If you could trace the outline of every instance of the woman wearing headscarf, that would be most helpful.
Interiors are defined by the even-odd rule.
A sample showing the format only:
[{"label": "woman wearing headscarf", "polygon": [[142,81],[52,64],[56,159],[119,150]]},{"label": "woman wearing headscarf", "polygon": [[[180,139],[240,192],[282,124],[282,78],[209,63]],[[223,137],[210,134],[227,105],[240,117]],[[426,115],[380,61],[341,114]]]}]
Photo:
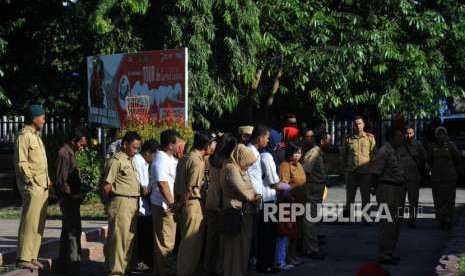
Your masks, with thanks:
[{"label": "woman wearing headscarf", "polygon": [[446,127],[437,127],[435,130],[435,142],[428,145],[428,161],[431,167],[431,183],[436,215],[436,219],[440,224],[442,229],[450,229],[452,220],[453,212],[455,207],[456,193],[457,171],[460,160],[460,153],[455,144],[448,140],[448,133]]},{"label": "woman wearing headscarf", "polygon": [[230,158],[226,160],[223,166],[220,180],[223,196],[223,220],[229,219],[225,215],[228,210],[242,211],[239,233],[223,233],[224,251],[224,276],[244,276],[248,274],[248,262],[252,236],[254,214],[256,209],[256,204],[260,199],[260,195],[256,194],[246,170],[257,160],[254,154],[249,148],[239,143],[231,154]]}]

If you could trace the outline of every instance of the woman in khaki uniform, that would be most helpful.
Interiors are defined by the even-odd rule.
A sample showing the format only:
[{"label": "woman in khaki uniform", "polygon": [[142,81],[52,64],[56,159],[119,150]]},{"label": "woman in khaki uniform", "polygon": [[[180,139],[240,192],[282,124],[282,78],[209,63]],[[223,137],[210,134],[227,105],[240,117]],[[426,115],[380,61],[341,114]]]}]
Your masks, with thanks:
[{"label": "woman in khaki uniform", "polygon": [[436,214],[436,218],[443,229],[450,229],[452,220],[453,213],[455,206],[456,192],[457,170],[460,160],[460,153],[455,144],[448,140],[448,135],[446,127],[438,127],[435,131],[436,142],[429,145],[428,148],[428,161],[431,167],[431,183],[435,208]]},{"label": "woman in khaki uniform", "polygon": [[246,170],[257,160],[255,156],[251,150],[240,143],[233,151],[230,157],[223,166],[220,181],[223,193],[223,210],[232,209],[243,209],[242,219],[239,234],[234,234],[224,233],[223,237],[224,245],[224,276],[243,276],[248,274],[247,271],[249,255],[252,237],[253,221],[254,215],[256,208],[256,204],[260,199],[260,195],[256,194]]},{"label": "woman in khaki uniform", "polygon": [[222,206],[221,196],[222,192],[220,183],[221,171],[223,164],[237,144],[236,138],[231,134],[225,134],[219,140],[216,151],[209,157],[209,183],[207,191],[206,203],[205,204],[207,229],[205,251],[205,266],[208,272],[212,275],[216,274],[221,275],[223,274],[223,243],[220,226],[218,222],[220,221],[220,213]]}]

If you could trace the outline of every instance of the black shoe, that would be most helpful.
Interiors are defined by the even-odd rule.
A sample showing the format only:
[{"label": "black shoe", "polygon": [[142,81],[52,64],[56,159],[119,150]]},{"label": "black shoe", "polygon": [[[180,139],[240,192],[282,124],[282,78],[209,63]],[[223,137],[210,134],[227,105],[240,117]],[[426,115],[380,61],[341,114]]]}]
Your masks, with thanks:
[{"label": "black shoe", "polygon": [[269,267],[262,271],[259,271],[259,273],[268,274],[275,274],[281,271],[280,269],[273,267]]},{"label": "black shoe", "polygon": [[394,257],[383,257],[385,258],[380,258],[378,261],[378,263],[382,264],[391,265],[397,265],[399,261],[399,260]]},{"label": "black shoe", "polygon": [[315,260],[324,260],[325,258],[325,254],[320,250],[321,251],[313,252],[308,254],[304,254],[304,257]]}]

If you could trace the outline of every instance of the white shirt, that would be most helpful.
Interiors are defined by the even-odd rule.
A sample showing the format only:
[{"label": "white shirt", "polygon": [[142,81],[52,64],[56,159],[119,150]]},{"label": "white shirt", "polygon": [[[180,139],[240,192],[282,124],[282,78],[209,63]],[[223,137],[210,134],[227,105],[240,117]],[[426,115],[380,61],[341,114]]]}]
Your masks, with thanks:
[{"label": "white shirt", "polygon": [[165,209],[168,207],[160,191],[158,186],[158,182],[168,182],[171,193],[174,197],[174,185],[176,172],[176,168],[178,161],[174,156],[170,156],[163,151],[158,151],[156,156],[152,163],[151,171],[152,179],[151,188],[152,194],[151,192],[150,200],[151,204],[162,207]]},{"label": "white shirt", "polygon": [[277,169],[272,155],[268,152],[264,152],[260,154],[262,172],[263,192],[262,197],[263,195],[263,202],[276,201],[277,197],[276,196],[276,190],[269,186],[279,183],[280,181],[279,177],[277,173]]},{"label": "white shirt", "polygon": [[[149,162],[148,164],[144,158],[143,158],[141,154],[137,154],[133,157],[132,161],[137,174],[138,179],[140,183],[143,187],[148,187],[150,194],[149,175]],[[149,205],[150,203],[148,199],[141,196],[139,200],[139,214],[143,216],[147,216],[151,214],[151,213]]]},{"label": "white shirt", "polygon": [[262,172],[261,165],[260,154],[254,145],[250,144],[248,146],[253,152],[257,159],[256,160],[248,169],[247,172],[249,175],[254,189],[257,194],[259,194],[263,195],[263,189]]}]

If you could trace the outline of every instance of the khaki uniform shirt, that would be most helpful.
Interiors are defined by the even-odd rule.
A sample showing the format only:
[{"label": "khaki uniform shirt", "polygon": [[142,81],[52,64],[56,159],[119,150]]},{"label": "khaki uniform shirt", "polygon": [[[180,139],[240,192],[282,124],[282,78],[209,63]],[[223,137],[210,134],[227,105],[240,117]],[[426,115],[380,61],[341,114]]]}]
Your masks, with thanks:
[{"label": "khaki uniform shirt", "polygon": [[50,181],[48,173],[48,166],[46,152],[42,141],[38,132],[31,126],[27,125],[20,131],[16,140],[15,151],[14,155],[15,169],[18,188],[22,191],[26,185],[37,185],[46,189],[48,188]]},{"label": "khaki uniform shirt", "polygon": [[104,181],[112,185],[111,193],[115,195],[125,196],[136,197],[140,196],[140,184],[138,180],[136,172],[131,159],[126,153],[120,151],[115,154],[109,161],[106,167]]},{"label": "khaki uniform shirt", "polygon": [[345,142],[342,151],[342,162],[344,167],[347,172],[362,174],[369,174],[369,170],[371,161],[375,155],[376,143],[375,138],[372,134],[364,132],[360,136],[354,135],[350,136]]},{"label": "khaki uniform shirt", "polygon": [[186,193],[188,187],[191,187],[192,192],[189,199],[202,199],[202,194],[201,190],[204,182],[205,167],[205,163],[204,159],[201,155],[197,150],[193,150],[187,155],[183,156],[177,166],[176,173],[176,177],[174,187],[174,192],[176,196],[183,197]]},{"label": "khaki uniform shirt", "polygon": [[422,177],[419,169],[419,165],[423,165],[426,160],[426,152],[422,144],[414,140],[411,144],[406,142],[397,149],[397,154],[399,158],[401,165],[404,170],[406,180],[415,182],[419,182]]},{"label": "khaki uniform shirt", "polygon": [[380,149],[377,153],[372,163],[370,170],[372,174],[379,175],[379,182],[388,182],[394,184],[402,185],[405,180],[405,174],[396,152],[396,151],[387,141]]},{"label": "khaki uniform shirt", "polygon": [[438,182],[442,182],[457,181],[457,168],[460,162],[460,152],[457,148],[455,144],[451,142],[447,142],[447,143],[443,145],[439,145],[436,143],[430,144],[428,147],[428,161],[431,167],[431,181]]},{"label": "khaki uniform shirt", "polygon": [[210,169],[209,168],[208,172],[210,179],[210,184],[208,185],[207,198],[206,202],[205,203],[205,209],[212,211],[219,211],[221,208],[221,196],[222,194],[220,182],[221,176],[221,168],[216,168],[210,165]]},{"label": "khaki uniform shirt", "polygon": [[[255,191],[252,185],[249,175],[245,172],[241,171],[238,166],[232,163],[226,163],[223,167],[221,173],[221,180],[220,180],[223,193],[223,209],[235,208],[236,209],[241,209],[245,203],[245,202],[253,200],[255,197]],[[255,212],[255,205],[253,204],[246,203],[246,207],[245,212],[250,214]]]},{"label": "khaki uniform shirt", "polygon": [[308,182],[319,183],[323,183],[327,181],[327,171],[324,160],[324,154],[319,146],[315,146],[307,152],[304,158],[303,167],[305,171],[308,175]]}]

